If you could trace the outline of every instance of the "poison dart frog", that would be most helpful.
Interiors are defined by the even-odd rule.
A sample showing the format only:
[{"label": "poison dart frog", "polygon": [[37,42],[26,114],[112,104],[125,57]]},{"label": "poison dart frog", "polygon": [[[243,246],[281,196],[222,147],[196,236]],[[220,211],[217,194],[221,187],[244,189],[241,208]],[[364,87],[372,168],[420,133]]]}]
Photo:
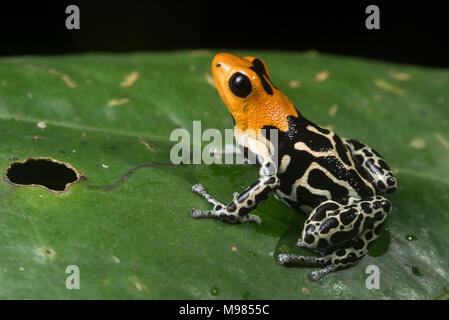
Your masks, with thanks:
[{"label": "poison dart frog", "polygon": [[[332,131],[309,121],[272,82],[266,65],[262,60],[254,57],[241,57],[227,53],[220,53],[212,60],[212,73],[219,94],[229,110],[234,120],[234,133],[238,147],[246,157],[252,155],[260,176],[258,180],[239,194],[235,192],[232,202],[226,205],[216,200],[199,184],[193,185],[192,190],[206,199],[214,207],[207,211],[192,209],[191,214],[194,218],[207,217],[220,219],[231,223],[262,222],[258,216],[250,213],[272,193],[289,207],[307,215],[302,234],[295,245],[315,251],[319,256],[306,256],[290,254],[279,254],[277,259],[280,264],[303,262],[319,266],[319,269],[310,273],[310,279],[315,282],[331,272],[353,266],[366,255],[369,247],[378,237],[391,209],[391,203],[381,195],[396,191],[398,183],[388,165],[378,152],[362,142],[340,137]],[[276,142],[272,137],[273,129],[277,137]]]}]

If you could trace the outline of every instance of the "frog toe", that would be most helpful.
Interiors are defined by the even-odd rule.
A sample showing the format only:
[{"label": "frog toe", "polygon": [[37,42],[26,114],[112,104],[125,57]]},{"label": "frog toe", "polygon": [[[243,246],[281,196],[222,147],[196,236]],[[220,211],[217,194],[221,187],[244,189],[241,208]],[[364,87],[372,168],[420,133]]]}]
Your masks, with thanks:
[{"label": "frog toe", "polygon": [[287,264],[290,260],[289,255],[287,254],[279,254],[277,259],[280,264],[282,265]]},{"label": "frog toe", "polygon": [[248,222],[254,222],[260,225],[261,223],[262,225],[262,221],[260,217],[256,215],[250,214],[245,215],[247,216],[243,216],[237,220],[241,223]]},{"label": "frog toe", "polygon": [[206,211],[205,211],[198,209],[192,209],[191,212],[191,216],[194,218],[199,218],[208,216]]},{"label": "frog toe", "polygon": [[194,191],[196,193],[200,194],[204,192],[205,192],[205,190],[203,186],[199,183],[192,186],[192,191]]},{"label": "frog toe", "polygon": [[309,275],[310,280],[315,282],[321,279],[325,276],[334,271],[338,269],[338,266],[333,264],[331,264],[329,265],[316,271],[311,272]]}]

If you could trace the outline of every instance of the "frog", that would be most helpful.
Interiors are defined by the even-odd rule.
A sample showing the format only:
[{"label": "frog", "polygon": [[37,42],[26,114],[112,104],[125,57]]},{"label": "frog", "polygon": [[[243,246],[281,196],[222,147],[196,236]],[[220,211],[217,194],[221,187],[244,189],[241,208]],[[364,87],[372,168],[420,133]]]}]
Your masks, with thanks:
[{"label": "frog", "polygon": [[240,193],[234,191],[232,201],[228,203],[218,201],[208,193],[201,183],[194,185],[191,190],[206,199],[213,207],[209,210],[191,209],[192,218],[214,218],[234,224],[253,222],[261,224],[261,218],[253,211],[272,194],[291,209],[305,215],[305,221],[301,235],[295,245],[311,250],[315,255],[300,255],[289,253],[281,253],[274,257],[280,265],[303,264],[319,268],[309,273],[310,280],[317,281],[332,272],[354,266],[367,254],[370,247],[379,236],[391,211],[391,202],[384,196],[397,190],[399,183],[384,158],[375,150],[366,144],[357,140],[340,137],[333,131],[308,120],[272,82],[267,66],[263,60],[250,56],[241,57],[230,53],[221,52],[214,57],[211,65],[214,82],[220,96],[230,113],[234,123],[234,135],[238,149],[247,158],[251,158],[259,173],[259,178]]}]

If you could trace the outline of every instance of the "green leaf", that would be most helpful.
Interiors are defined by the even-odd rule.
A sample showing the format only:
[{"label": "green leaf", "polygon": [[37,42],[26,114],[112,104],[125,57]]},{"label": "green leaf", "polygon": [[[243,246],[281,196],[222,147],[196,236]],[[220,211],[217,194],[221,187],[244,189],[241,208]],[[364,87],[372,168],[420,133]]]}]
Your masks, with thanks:
[{"label": "green leaf", "polygon": [[[0,298],[29,299],[67,298],[158,299],[418,299],[448,298],[449,286],[449,93],[449,71],[320,54],[316,53],[242,52],[237,54],[258,56],[267,63],[273,81],[307,118],[321,125],[332,126],[340,136],[361,140],[378,150],[397,173],[401,190],[388,197],[394,205],[387,226],[369,254],[355,267],[334,273],[315,283],[308,281],[309,268],[287,268],[275,263],[279,252],[312,253],[295,247],[296,239],[300,236],[305,218],[271,197],[255,211],[263,220],[261,227],[253,224],[232,225],[209,219],[194,220],[189,214],[191,208],[209,209],[209,205],[190,190],[199,181],[220,201],[230,202],[233,192],[242,190],[257,179],[256,169],[240,165],[194,165],[141,167],[126,176],[127,171],[142,164],[170,161],[170,149],[177,141],[170,141],[170,133],[178,127],[192,131],[192,121],[201,120],[202,128],[232,128],[232,119],[210,81],[210,63],[215,52],[203,51],[114,55],[95,54],[52,57],[17,57],[0,59],[0,168],[3,172],[13,161],[46,156],[70,164],[87,178],[58,195],[40,187],[13,187],[5,181],[0,182]],[[371,264],[380,268],[380,290],[366,290],[366,268]],[[80,269],[80,290],[66,289],[66,267],[74,264]]]}]

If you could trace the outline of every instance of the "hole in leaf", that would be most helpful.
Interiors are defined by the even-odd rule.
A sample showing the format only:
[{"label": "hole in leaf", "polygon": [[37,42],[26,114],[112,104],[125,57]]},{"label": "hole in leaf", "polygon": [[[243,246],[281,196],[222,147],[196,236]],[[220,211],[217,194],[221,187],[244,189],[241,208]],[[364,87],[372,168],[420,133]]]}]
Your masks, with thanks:
[{"label": "hole in leaf", "polygon": [[4,176],[5,180],[15,185],[24,186],[40,186],[57,193],[66,191],[70,185],[79,181],[81,176],[76,169],[69,164],[61,162],[51,158],[29,158],[22,162],[12,162],[5,172]]}]

